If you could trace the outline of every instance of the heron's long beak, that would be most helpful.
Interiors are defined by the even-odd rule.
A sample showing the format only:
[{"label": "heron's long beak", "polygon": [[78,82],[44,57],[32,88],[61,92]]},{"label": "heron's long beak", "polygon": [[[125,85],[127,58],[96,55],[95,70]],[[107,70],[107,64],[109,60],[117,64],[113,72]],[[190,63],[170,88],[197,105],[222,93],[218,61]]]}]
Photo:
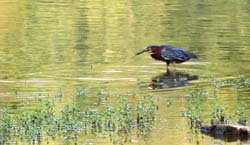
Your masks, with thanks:
[{"label": "heron's long beak", "polygon": [[147,50],[145,49],[137,53],[135,54],[138,55],[139,55],[145,52],[147,52]]}]

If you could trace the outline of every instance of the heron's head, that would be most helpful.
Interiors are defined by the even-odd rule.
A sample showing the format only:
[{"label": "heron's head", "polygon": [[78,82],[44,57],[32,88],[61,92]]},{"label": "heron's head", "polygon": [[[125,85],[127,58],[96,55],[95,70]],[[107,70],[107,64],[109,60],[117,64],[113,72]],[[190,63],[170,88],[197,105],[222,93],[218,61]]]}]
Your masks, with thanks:
[{"label": "heron's head", "polygon": [[140,50],[137,54],[136,52],[136,55],[139,55],[145,52],[152,53],[153,50],[159,48],[159,46],[156,46],[152,45],[147,47],[146,48],[141,51]]}]

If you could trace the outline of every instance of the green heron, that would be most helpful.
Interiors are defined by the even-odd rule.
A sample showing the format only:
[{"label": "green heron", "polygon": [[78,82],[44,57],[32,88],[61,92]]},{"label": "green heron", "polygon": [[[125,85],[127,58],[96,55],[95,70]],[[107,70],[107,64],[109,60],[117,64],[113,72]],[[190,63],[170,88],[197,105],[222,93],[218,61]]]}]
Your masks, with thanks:
[{"label": "green heron", "polygon": [[199,57],[195,54],[181,49],[174,46],[168,45],[156,46],[152,45],[147,47],[143,50],[137,53],[136,55],[143,54],[141,53],[147,52],[151,54],[151,57],[157,60],[163,61],[166,62],[167,67],[168,69],[169,64],[173,64],[174,68],[176,68],[175,63],[182,63],[190,59],[191,58],[197,58]]}]

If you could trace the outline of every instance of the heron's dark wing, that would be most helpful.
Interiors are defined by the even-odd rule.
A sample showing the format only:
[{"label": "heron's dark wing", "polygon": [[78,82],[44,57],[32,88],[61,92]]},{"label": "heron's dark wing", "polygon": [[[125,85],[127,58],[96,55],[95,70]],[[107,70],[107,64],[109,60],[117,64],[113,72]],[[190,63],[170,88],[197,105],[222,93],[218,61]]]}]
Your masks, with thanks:
[{"label": "heron's dark wing", "polygon": [[195,58],[199,57],[197,55],[187,51],[181,49],[174,46],[168,45],[164,45],[160,47],[164,48],[163,49],[162,52],[162,56],[163,58],[171,61],[176,60],[181,61],[185,61],[189,59],[190,58]]},{"label": "heron's dark wing", "polygon": [[185,56],[185,51],[181,49],[173,47],[172,48],[168,48],[162,49],[161,56],[165,59],[170,61],[174,61],[176,60],[181,61],[185,61],[189,58],[186,54]]}]

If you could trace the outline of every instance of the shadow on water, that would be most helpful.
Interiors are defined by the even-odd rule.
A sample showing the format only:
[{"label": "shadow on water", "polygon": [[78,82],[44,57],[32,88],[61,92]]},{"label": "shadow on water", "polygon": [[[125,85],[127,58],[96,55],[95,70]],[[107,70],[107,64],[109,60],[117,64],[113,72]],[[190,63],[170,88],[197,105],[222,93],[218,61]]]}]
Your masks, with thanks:
[{"label": "shadow on water", "polygon": [[152,79],[150,86],[153,89],[161,89],[174,88],[183,87],[189,85],[189,82],[193,80],[198,80],[199,77],[196,75],[190,75],[190,74],[186,72],[182,72],[174,70],[175,71],[170,71],[168,68],[166,72],[157,76],[153,78]]}]

